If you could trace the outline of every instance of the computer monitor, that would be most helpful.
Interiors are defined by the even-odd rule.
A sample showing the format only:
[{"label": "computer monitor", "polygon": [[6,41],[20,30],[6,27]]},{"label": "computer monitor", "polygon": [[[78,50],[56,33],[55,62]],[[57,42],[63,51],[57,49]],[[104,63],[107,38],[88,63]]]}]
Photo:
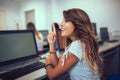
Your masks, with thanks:
[{"label": "computer monitor", "polygon": [[103,41],[109,41],[109,35],[107,27],[101,27],[100,30],[100,34],[102,42]]},{"label": "computer monitor", "polygon": [[48,30],[40,30],[38,31],[42,34],[43,38],[43,44],[44,42],[43,49],[43,53],[45,53],[49,51],[49,46],[47,38],[48,32]]},{"label": "computer monitor", "polygon": [[65,45],[66,43],[65,42],[66,38],[61,36],[61,30],[57,31],[57,43],[55,43],[59,46],[57,47],[59,51],[60,52],[65,50]]},{"label": "computer monitor", "polygon": [[66,38],[61,36],[61,30],[58,24],[59,23],[54,23],[56,30],[56,37],[57,35],[56,44],[56,50],[60,51],[58,52],[64,51],[65,47],[65,42]]},{"label": "computer monitor", "polygon": [[0,31],[0,67],[6,66],[8,65],[17,63],[26,61],[31,59],[38,58],[37,49],[35,38],[34,33],[32,30],[11,30],[9,31]]},{"label": "computer monitor", "polygon": [[92,24],[94,31],[94,32],[97,37],[97,30],[96,23],[92,23]]}]

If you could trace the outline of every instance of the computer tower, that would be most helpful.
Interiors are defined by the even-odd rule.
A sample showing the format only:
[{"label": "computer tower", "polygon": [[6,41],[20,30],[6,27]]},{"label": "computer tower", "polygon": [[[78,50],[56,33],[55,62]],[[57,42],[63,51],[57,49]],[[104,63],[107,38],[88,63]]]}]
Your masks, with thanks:
[{"label": "computer tower", "polygon": [[102,42],[103,41],[109,41],[109,33],[107,27],[101,27],[100,30],[100,34]]}]

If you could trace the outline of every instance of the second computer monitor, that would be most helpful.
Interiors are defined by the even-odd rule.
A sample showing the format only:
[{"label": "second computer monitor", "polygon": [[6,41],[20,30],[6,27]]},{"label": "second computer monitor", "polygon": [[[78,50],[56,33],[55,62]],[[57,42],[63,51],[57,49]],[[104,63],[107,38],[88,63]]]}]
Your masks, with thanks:
[{"label": "second computer monitor", "polygon": [[[66,38],[61,36],[61,30],[58,24],[59,23],[54,23],[56,30],[56,37],[57,35],[56,44],[56,50],[60,51],[58,52],[64,51],[65,45],[65,40]],[[52,30],[53,32],[53,29]]]},{"label": "second computer monitor", "polygon": [[92,23],[92,24],[94,31],[94,32],[97,37],[97,30],[96,23]]},{"label": "second computer monitor", "polygon": [[102,42],[103,41],[109,41],[109,33],[107,27],[101,27],[100,30],[100,34]]},{"label": "second computer monitor", "polygon": [[40,30],[40,32],[43,36],[43,43],[44,41],[43,49],[43,53],[45,53],[49,51],[49,46],[47,38],[48,32],[49,34],[48,30]]}]

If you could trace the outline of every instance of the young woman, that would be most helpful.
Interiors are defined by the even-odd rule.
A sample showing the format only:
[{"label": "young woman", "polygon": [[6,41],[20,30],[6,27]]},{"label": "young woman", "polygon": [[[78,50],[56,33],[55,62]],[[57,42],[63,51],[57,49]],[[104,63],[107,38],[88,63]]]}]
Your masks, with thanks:
[{"label": "young woman", "polygon": [[[35,36],[37,44],[38,51],[41,51],[43,50],[43,38],[42,34],[38,31],[37,30],[34,24],[35,23],[29,22],[26,27],[28,31],[29,30],[34,30],[35,34]],[[40,52],[40,53],[41,53],[42,52]]]},{"label": "young woman", "polygon": [[46,60],[46,65],[47,63],[46,70],[47,74],[49,78],[49,79],[53,80],[59,77],[64,74],[64,73],[69,72],[69,73],[71,80],[99,80],[101,75],[102,61],[98,53],[98,47],[97,40],[96,40],[92,25],[88,15],[87,14],[87,13],[80,9],[74,8],[75,9],[71,9],[64,11],[63,10],[63,14],[64,18],[61,24],[61,36],[66,37],[66,46],[64,54],[60,57],[57,57],[55,49],[56,33],[54,25],[53,26],[53,32],[51,32],[48,36],[48,40],[50,48],[50,54]]}]

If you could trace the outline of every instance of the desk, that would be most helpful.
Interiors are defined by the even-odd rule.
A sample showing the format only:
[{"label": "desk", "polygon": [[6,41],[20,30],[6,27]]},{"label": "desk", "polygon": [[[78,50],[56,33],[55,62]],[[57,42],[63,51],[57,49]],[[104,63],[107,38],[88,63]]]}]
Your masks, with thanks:
[{"label": "desk", "polygon": [[[113,66],[117,64],[118,65],[119,63],[117,61],[117,63],[113,65],[114,64],[109,64],[111,65],[105,64],[110,62],[109,61],[109,59],[112,59],[110,58],[109,57],[109,52],[113,49],[117,49],[115,48],[119,49],[118,52],[119,53],[112,58],[113,61],[112,63],[119,59],[120,51],[120,40],[119,42],[109,43],[105,43],[101,46],[99,46],[99,54],[103,56],[105,57],[102,58],[106,58],[107,57],[107,59],[106,59],[108,62],[104,62],[104,67],[103,65],[104,69],[103,68],[104,71],[103,72],[105,76],[103,76],[104,79],[110,75],[112,74],[107,72],[111,71],[112,70],[108,68],[114,68]],[[16,79],[17,80],[34,80],[38,78],[41,80],[42,78],[46,77],[46,72],[44,68],[43,68],[39,70],[38,70],[26,75]],[[114,71],[114,69],[112,73],[115,73],[116,73],[116,70],[119,68],[119,66],[116,67],[118,68],[116,69],[115,70],[115,72]],[[107,52],[107,56],[106,56],[103,55],[106,55]],[[110,66],[112,65],[112,67]],[[111,63],[111,60],[110,61]]]},{"label": "desk", "polygon": [[101,46],[99,48],[99,53],[103,59],[103,63],[102,78],[100,79],[104,80],[107,80],[107,78],[114,74],[119,74],[120,72],[120,41],[116,42],[110,43],[105,43]]},{"label": "desk", "polygon": [[120,41],[116,42],[110,43],[109,42],[105,42],[103,45],[99,46],[99,54],[100,54],[111,49],[115,47],[120,46]]}]

